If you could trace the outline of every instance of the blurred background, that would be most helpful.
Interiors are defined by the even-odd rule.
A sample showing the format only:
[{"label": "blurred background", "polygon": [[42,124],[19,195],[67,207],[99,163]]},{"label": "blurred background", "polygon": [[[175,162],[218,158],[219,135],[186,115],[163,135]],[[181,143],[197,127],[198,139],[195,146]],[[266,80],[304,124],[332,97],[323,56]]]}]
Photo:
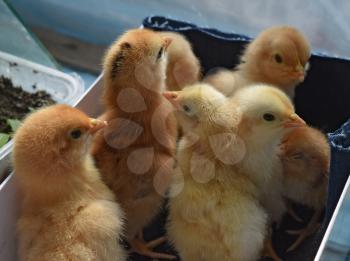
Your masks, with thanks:
[{"label": "blurred background", "polygon": [[[288,1],[272,0],[261,1],[257,0],[244,1],[240,0],[138,0],[77,0],[73,1],[51,0],[6,0],[7,3],[16,15],[18,19],[22,21],[26,29],[33,32],[54,59],[60,63],[62,70],[79,72],[88,86],[101,71],[101,58],[106,47],[121,33],[127,29],[139,26],[144,17],[151,15],[161,15],[191,22],[204,27],[213,27],[226,32],[234,32],[254,36],[263,29],[272,25],[281,24],[287,24],[295,26],[305,33],[312,43],[313,51],[318,51],[341,57],[350,57],[350,1],[346,0],[333,1],[329,0],[292,0]],[[7,21],[1,21],[3,26]],[[3,33],[1,38],[5,39]]]}]

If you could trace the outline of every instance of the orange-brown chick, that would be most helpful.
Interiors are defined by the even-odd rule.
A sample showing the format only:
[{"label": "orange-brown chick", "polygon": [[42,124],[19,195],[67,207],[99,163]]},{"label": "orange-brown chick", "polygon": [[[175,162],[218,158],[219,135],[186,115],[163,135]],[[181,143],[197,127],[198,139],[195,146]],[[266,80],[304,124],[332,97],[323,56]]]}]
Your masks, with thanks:
[{"label": "orange-brown chick", "polygon": [[92,134],[106,125],[102,122],[88,118],[85,114],[78,110],[65,105],[55,105],[38,111],[30,115],[16,133],[14,138],[13,161],[15,176],[18,181],[21,199],[20,217],[18,222],[19,252],[20,260],[32,261],[43,260],[125,260],[126,256],[123,249],[119,244],[118,240],[121,235],[123,223],[123,213],[115,201],[113,194],[101,180],[98,170],[94,166],[92,159],[88,152]]},{"label": "orange-brown chick", "polygon": [[309,223],[305,229],[299,231],[300,234],[297,240],[288,250],[294,250],[308,236],[318,228],[318,222],[324,208],[326,199],[328,182],[328,177],[330,161],[330,148],[327,139],[323,133],[311,127],[297,128],[286,136],[281,146],[281,160],[283,165],[284,177],[284,193],[287,198],[293,201],[307,206],[313,209],[315,212]]},{"label": "orange-brown chick", "polygon": [[310,57],[310,44],[303,34],[295,28],[288,26],[277,26],[266,29],[259,34],[255,40],[248,44],[242,55],[240,64],[234,69],[233,74],[231,70],[222,70],[215,74],[208,77],[206,81],[212,84],[227,96],[231,96],[238,88],[256,83],[262,83],[274,85],[282,90],[291,98],[293,98],[295,86],[304,80],[306,72],[308,68],[308,61]]},{"label": "orange-brown chick", "polygon": [[165,88],[167,58],[167,48],[172,40],[148,29],[135,29],[127,32],[118,39],[107,51],[104,62],[104,90],[103,101],[106,107],[106,111],[100,118],[109,121],[109,126],[97,134],[92,151],[98,166],[107,185],[113,190],[126,213],[127,220],[126,227],[126,236],[133,249],[139,253],[154,258],[174,258],[173,256],[152,252],[149,248],[165,239],[146,244],[141,237],[143,228],[148,225],[159,211],[164,199],[171,178],[176,140],[176,123],[174,118],[169,116],[171,112],[171,104],[160,94]]},{"label": "orange-brown chick", "polygon": [[167,79],[166,78],[167,89],[173,91],[181,90],[184,87],[198,82],[201,76],[201,70],[200,63],[198,59],[193,52],[191,45],[184,36],[178,33],[172,32],[160,32],[161,36],[171,38],[172,42],[168,49],[167,48],[168,54]]}]

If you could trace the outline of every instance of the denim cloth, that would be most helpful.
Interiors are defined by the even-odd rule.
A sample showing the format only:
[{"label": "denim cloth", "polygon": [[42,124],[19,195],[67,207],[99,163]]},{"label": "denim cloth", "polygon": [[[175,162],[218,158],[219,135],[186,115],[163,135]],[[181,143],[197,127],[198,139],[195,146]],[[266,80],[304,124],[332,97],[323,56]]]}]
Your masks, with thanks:
[{"label": "denim cloth", "polygon": [[326,217],[328,221],[330,219],[335,208],[338,200],[341,194],[343,188],[346,182],[350,172],[350,120],[343,124],[340,128],[334,132],[328,135],[331,146],[331,164],[329,184],[329,188],[327,206]]},{"label": "denim cloth", "polygon": [[[326,210],[326,216],[322,228],[296,251],[287,255],[285,251],[294,239],[285,233],[285,229],[302,228],[305,224],[298,223],[287,217],[282,223],[273,240],[277,252],[285,260],[313,260],[328,223],[335,208],[347,178],[350,167],[350,121],[337,130],[350,116],[350,60],[327,56],[322,54],[313,54],[310,60],[311,67],[305,81],[297,87],[294,101],[297,113],[309,124],[326,132],[334,132],[328,135],[331,146],[331,167],[329,183],[329,192]],[[203,28],[189,23],[158,16],[152,16],[143,20],[143,27],[159,31],[174,31],[184,34],[192,44],[194,52],[201,62],[205,74],[218,67],[232,68],[239,62],[239,55],[251,38],[240,34],[221,32],[215,29]],[[164,226],[166,218],[166,208],[145,231],[145,237],[151,238],[162,235],[165,231]],[[300,206],[297,210],[298,214],[305,218],[310,217],[311,212]],[[175,253],[169,245],[164,244],[155,250]],[[139,256],[133,256],[131,260],[149,260]]]},{"label": "denim cloth", "polygon": [[[350,92],[350,60],[332,57],[320,54],[313,54],[310,61],[311,67],[305,81],[296,88],[296,92],[295,103],[297,112],[306,121],[311,125],[322,129],[327,132],[336,131],[350,116],[350,104],[349,100]],[[244,48],[244,45],[252,39],[246,36],[233,33],[227,33],[221,32],[215,29],[204,28],[185,22],[178,21],[162,17],[155,16],[146,18],[143,22],[143,27],[161,31],[174,31],[184,34],[192,44],[196,56],[200,59],[204,75],[214,68],[222,67],[231,68],[238,64],[240,54]]]}]

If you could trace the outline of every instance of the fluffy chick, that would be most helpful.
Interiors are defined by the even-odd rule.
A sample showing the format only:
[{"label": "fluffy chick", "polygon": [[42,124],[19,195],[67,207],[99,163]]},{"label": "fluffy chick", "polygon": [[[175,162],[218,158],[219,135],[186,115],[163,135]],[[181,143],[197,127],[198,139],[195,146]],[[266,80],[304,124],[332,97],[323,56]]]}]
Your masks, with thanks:
[{"label": "fluffy chick", "polygon": [[234,124],[238,119],[232,107],[227,105],[225,96],[211,86],[204,84],[198,84],[186,88],[178,92],[169,92],[163,93],[172,103],[177,110],[177,116],[184,130],[184,135],[179,144],[177,159],[178,165],[170,191],[169,208],[169,214],[167,228],[169,238],[179,253],[182,261],[204,260],[257,260],[263,247],[266,230],[266,212],[260,205],[257,198],[257,188],[248,176],[239,174],[228,160],[236,146],[234,142]]},{"label": "fluffy chick", "polygon": [[167,58],[167,49],[171,42],[170,38],[164,37],[153,31],[145,29],[135,29],[126,32],[113,44],[107,52],[104,61],[104,90],[103,99],[106,109],[101,118],[110,122],[109,126],[102,131],[97,133],[92,150],[97,165],[101,171],[103,179],[109,187],[113,190],[126,214],[126,236],[134,251],[153,258],[175,258],[172,256],[151,251],[152,247],[166,240],[164,237],[146,244],[142,239],[142,229],[149,224],[159,211],[164,200],[164,195],[169,185],[172,172],[172,163],[176,142],[176,120],[170,116],[172,108],[170,104],[161,94],[165,89]]},{"label": "fluffy chick", "polygon": [[198,82],[201,76],[201,70],[200,63],[198,59],[193,52],[191,45],[184,36],[178,33],[172,32],[160,32],[161,36],[171,38],[172,42],[168,49],[168,60],[166,85],[168,90],[181,90],[185,86]]},{"label": "fluffy chick", "polygon": [[257,183],[262,190],[264,204],[267,208],[272,220],[278,222],[282,216],[285,210],[284,202],[282,198],[282,166],[277,153],[279,145],[283,137],[293,129],[305,125],[305,122],[294,112],[294,108],[289,98],[282,92],[276,88],[265,85],[255,85],[239,90],[231,101],[237,105],[241,112],[242,116],[238,132],[246,147],[246,153],[243,161],[240,163],[241,167],[247,171]]},{"label": "fluffy chick", "polygon": [[306,228],[299,231],[290,231],[291,234],[300,234],[289,250],[293,250],[299,246],[306,237],[315,232],[319,225],[318,222],[324,208],[327,194],[328,177],[330,161],[330,148],[327,140],[324,134],[316,129],[308,127],[299,128],[289,133],[284,139],[281,145],[281,153],[280,155],[283,166],[284,194],[287,198],[293,201],[307,206],[313,209],[315,212]]},{"label": "fluffy chick", "polygon": [[[279,223],[286,211],[286,205],[283,197],[282,168],[281,162],[278,157],[278,146],[285,135],[293,129],[304,125],[305,123],[299,116],[295,114],[293,105],[285,93],[276,88],[266,85],[256,85],[241,89],[233,96],[232,101],[241,110],[241,120],[238,126],[238,135],[242,140],[245,145],[245,155],[241,162],[237,162],[237,166],[240,170],[251,178],[259,189],[259,198],[262,204],[266,208],[270,222]],[[275,259],[279,259],[271,246],[271,242],[267,242],[268,254]]]},{"label": "fluffy chick", "polygon": [[126,256],[118,241],[122,231],[123,221],[123,213],[115,201],[113,194],[103,183],[88,151],[92,134],[105,125],[104,123],[87,117],[84,113],[65,105],[56,105],[36,112],[29,116],[15,134],[13,153],[13,164],[20,191],[21,199],[20,217],[18,222],[19,250],[20,260],[32,261],[43,260],[126,260]]},{"label": "fluffy chick", "polygon": [[227,96],[232,96],[235,91],[240,88],[251,84],[262,83],[274,85],[286,93],[292,99],[294,95],[295,86],[304,80],[308,66],[308,61],[310,57],[310,44],[303,34],[295,28],[287,26],[275,26],[267,29],[261,32],[254,41],[248,44],[241,57],[241,62],[233,71],[225,69],[221,70],[217,73],[209,76],[204,81],[210,83]]}]

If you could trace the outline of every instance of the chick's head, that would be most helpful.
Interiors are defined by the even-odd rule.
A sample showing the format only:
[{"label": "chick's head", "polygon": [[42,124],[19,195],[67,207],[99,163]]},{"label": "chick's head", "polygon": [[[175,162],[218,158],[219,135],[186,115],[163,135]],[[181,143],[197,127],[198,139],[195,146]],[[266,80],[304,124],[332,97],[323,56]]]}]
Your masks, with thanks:
[{"label": "chick's head", "polygon": [[242,137],[251,144],[260,145],[266,142],[274,141],[278,143],[284,135],[293,129],[305,125],[305,122],[295,113],[294,108],[290,100],[285,93],[274,87],[266,85],[255,85],[239,90],[233,98],[233,100],[238,106],[241,116],[241,120],[239,124],[239,132]]},{"label": "chick's head", "polygon": [[90,118],[82,112],[67,105],[54,105],[35,112],[26,118],[22,125],[17,131],[14,138],[13,162],[16,170],[20,173],[32,172],[33,173],[63,173],[80,167],[86,158],[91,140],[91,134],[104,127],[106,123]]},{"label": "chick's head", "polygon": [[151,89],[156,87],[160,81],[164,81],[166,77],[167,57],[167,49],[173,40],[169,37],[164,37],[159,33],[146,29],[134,29],[128,31],[119,38],[110,48],[107,52],[105,57],[104,64],[105,79],[108,81],[120,80],[125,84],[129,84],[135,81],[147,88]]},{"label": "chick's head", "polygon": [[323,178],[327,178],[329,170],[330,160],[330,147],[324,134],[318,130],[308,127],[302,127],[294,130],[286,135],[283,140],[281,146],[281,153],[280,157],[282,161],[285,175],[286,175],[304,182],[314,183],[315,186]]},{"label": "chick's head", "polygon": [[180,91],[167,91],[162,94],[168,99],[176,111],[176,116],[180,125],[182,126],[185,132],[188,131],[197,132],[197,134],[204,134],[219,123],[220,117],[219,109],[225,102],[227,98],[224,95],[208,84],[198,83],[184,88]]},{"label": "chick's head", "polygon": [[247,47],[241,58],[242,60],[242,68],[246,68],[247,70],[256,81],[275,85],[284,88],[292,87],[304,80],[306,72],[308,68],[308,61],[310,57],[310,44],[303,34],[295,28],[287,26],[280,26],[278,27],[273,27],[265,30],[252,41]]}]

